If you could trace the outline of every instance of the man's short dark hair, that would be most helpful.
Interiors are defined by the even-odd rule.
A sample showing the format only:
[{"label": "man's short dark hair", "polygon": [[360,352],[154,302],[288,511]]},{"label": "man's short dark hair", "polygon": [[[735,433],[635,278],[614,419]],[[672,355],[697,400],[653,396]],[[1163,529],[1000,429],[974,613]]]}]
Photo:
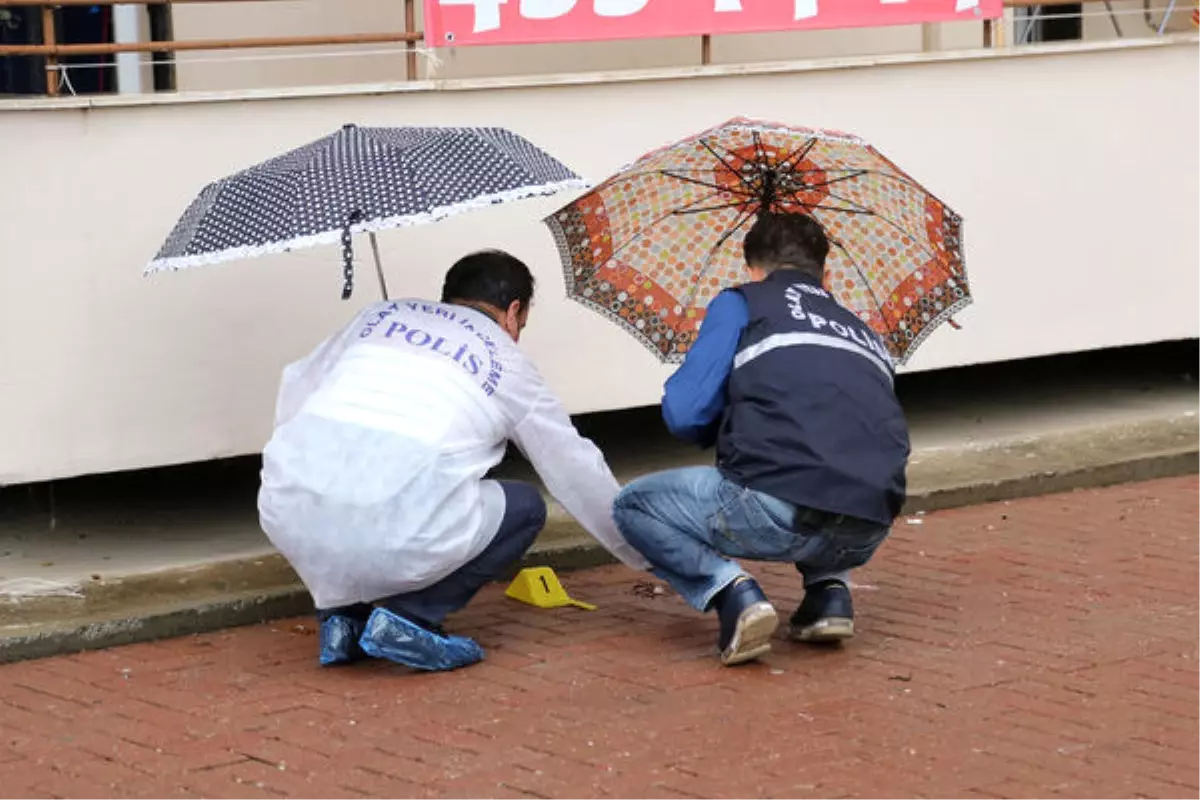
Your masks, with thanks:
[{"label": "man's short dark hair", "polygon": [[820,279],[824,274],[824,264],[830,248],[829,242],[820,223],[807,214],[782,214],[766,212],[760,214],[744,239],[743,250],[746,262],[750,265],[772,271],[782,268],[794,268]]},{"label": "man's short dark hair", "polygon": [[501,310],[506,310],[514,300],[519,301],[521,310],[528,310],[534,291],[534,279],[528,267],[520,260],[508,253],[498,250],[484,250],[467,255],[455,263],[446,274],[442,292],[442,302],[464,301],[485,303]]}]

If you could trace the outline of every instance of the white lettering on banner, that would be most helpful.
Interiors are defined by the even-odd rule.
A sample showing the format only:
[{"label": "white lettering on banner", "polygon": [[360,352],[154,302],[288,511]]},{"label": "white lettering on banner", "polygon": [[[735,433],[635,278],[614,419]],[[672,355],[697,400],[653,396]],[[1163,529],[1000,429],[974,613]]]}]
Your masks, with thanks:
[{"label": "white lettering on banner", "polygon": [[[979,0],[956,0],[955,7],[956,14],[971,9],[975,9],[979,7]],[[910,0],[880,0],[880,4],[906,4]]]},{"label": "white lettering on banner", "polygon": [[574,8],[577,0],[520,0],[520,15],[527,19],[536,19],[540,20],[553,19],[564,16]]},{"label": "white lettering on banner", "polygon": [[439,0],[440,6],[473,6],[475,10],[473,32],[478,33],[500,29],[500,5],[505,4],[509,0]]},{"label": "white lettering on banner", "polygon": [[598,16],[607,17],[621,17],[636,14],[645,8],[650,0],[595,0],[594,11]]},{"label": "white lettering on banner", "polygon": [[[519,17],[526,20],[556,20],[570,15],[582,5],[578,0],[433,0],[441,7],[468,6],[474,9],[473,34],[497,31],[502,27],[501,6],[511,3],[518,6]],[[650,5],[651,0],[591,0],[591,8],[595,16],[603,18],[628,18],[637,16]],[[793,19],[799,22],[814,20],[822,16],[821,0],[793,0]],[[747,13],[742,0],[712,0],[713,13]],[[981,12],[981,0],[954,0],[955,13],[974,10],[977,17]],[[908,6],[911,0],[877,0],[880,5]],[[825,10],[827,15],[835,4],[827,2]],[[669,0],[655,0],[659,4],[666,5]],[[453,41],[453,36],[448,34],[448,40]]]},{"label": "white lettering on banner", "polygon": [[809,19],[817,16],[819,12],[818,5],[818,0],[795,0],[794,13],[794,20],[800,20]]}]

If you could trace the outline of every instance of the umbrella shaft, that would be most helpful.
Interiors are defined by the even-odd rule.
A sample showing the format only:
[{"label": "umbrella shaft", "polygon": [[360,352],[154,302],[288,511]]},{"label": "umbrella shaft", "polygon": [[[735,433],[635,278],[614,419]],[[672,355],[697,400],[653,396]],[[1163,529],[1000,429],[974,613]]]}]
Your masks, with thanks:
[{"label": "umbrella shaft", "polygon": [[763,177],[763,194],[761,206],[761,211],[769,213],[771,210],[776,198],[776,176],[773,170],[767,170]]},{"label": "umbrella shaft", "polygon": [[369,239],[371,246],[383,301],[389,299],[386,282],[381,262],[380,253],[375,232],[369,232]]}]

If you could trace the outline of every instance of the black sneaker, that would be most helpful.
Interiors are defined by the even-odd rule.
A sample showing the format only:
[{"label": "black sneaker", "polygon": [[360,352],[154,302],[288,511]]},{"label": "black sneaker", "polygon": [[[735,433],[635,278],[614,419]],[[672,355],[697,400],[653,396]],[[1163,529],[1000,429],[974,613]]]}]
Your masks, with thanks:
[{"label": "black sneaker", "polygon": [[802,602],[790,620],[790,635],[795,640],[809,642],[837,642],[854,636],[853,609],[850,590],[843,581],[831,580],[808,587]]},{"label": "black sneaker", "polygon": [[723,664],[730,666],[758,658],[771,650],[770,639],[779,624],[776,612],[756,582],[752,578],[742,577],[721,592],[717,604],[717,610],[720,622],[719,647]]}]

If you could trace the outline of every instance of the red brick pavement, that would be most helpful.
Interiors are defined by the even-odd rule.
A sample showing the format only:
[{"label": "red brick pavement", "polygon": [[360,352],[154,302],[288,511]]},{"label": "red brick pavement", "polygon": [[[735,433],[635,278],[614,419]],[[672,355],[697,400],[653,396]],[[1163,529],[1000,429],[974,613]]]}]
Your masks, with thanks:
[{"label": "red brick pavement", "polygon": [[[820,650],[781,641],[764,664],[725,670],[713,658],[714,621],[689,612],[674,595],[636,592],[637,575],[617,566],[566,576],[571,592],[599,604],[599,611],[539,610],[507,601],[494,586],[457,620],[456,629],[479,637],[490,653],[486,663],[457,673],[419,676],[377,661],[337,670],[319,670],[311,622],[301,620],[0,667],[0,794],[5,796],[240,797],[788,797],[793,796],[1198,797],[1197,480],[1194,476],[931,514],[918,526],[902,521],[873,564],[858,575],[859,637],[842,649]],[[786,568],[757,570],[783,614],[799,600],[800,587]]]}]

